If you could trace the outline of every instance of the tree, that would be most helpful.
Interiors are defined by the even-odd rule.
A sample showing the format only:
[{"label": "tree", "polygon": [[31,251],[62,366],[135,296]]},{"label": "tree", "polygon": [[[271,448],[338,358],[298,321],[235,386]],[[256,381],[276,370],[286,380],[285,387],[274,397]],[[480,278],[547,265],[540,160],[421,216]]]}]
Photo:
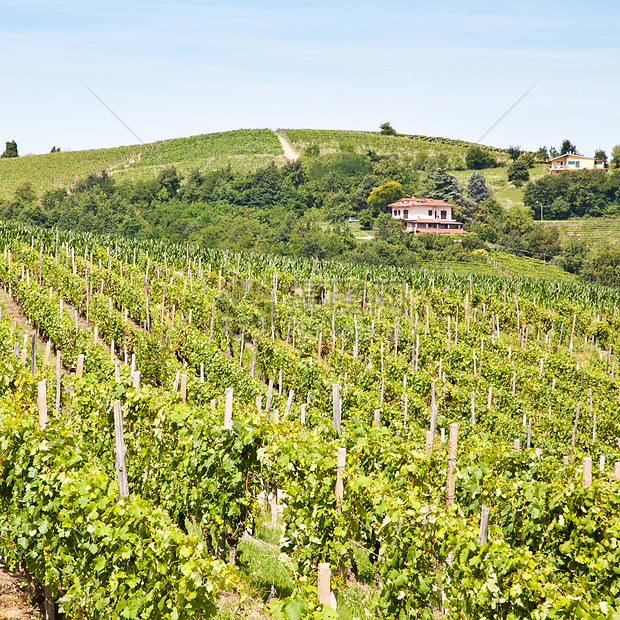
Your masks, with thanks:
[{"label": "tree", "polygon": [[482,173],[476,171],[471,174],[468,183],[467,190],[467,194],[470,199],[477,204],[479,204],[491,197],[491,192]]},{"label": "tree", "polygon": [[594,159],[604,161],[602,162],[607,162],[607,156],[606,152],[602,149],[597,149],[594,154]]},{"label": "tree", "polygon": [[385,122],[380,125],[381,134],[384,135],[389,135],[393,136],[397,135],[397,133],[394,128],[393,128],[389,122]]},{"label": "tree", "polygon": [[59,147],[53,146],[50,152],[50,153],[54,153],[61,152],[61,148]]},{"label": "tree", "polygon": [[0,157],[5,158],[10,158],[19,157],[18,152],[17,145],[15,141],[7,141],[5,150]]},{"label": "tree", "polygon": [[384,211],[385,207],[389,204],[397,201],[404,196],[404,192],[401,183],[390,181],[389,182],[378,187],[376,187],[371,191],[367,201],[370,208],[375,216]]},{"label": "tree", "polygon": [[560,155],[560,154],[555,147],[551,146],[549,149],[549,155],[551,159],[556,157]]},{"label": "tree", "polygon": [[513,183],[517,187],[519,187],[529,180],[529,173],[527,161],[521,157],[510,164],[507,170],[507,176],[509,181]]},{"label": "tree", "polygon": [[467,151],[465,161],[468,169],[473,170],[496,167],[497,163],[494,157],[487,151],[476,145],[471,145]]},{"label": "tree", "polygon": [[620,168],[620,144],[617,144],[612,148],[611,153],[611,163],[614,168]]},{"label": "tree", "polygon": [[514,161],[521,155],[523,151],[521,150],[520,146],[512,146],[512,145],[507,148],[507,151],[511,159]]},{"label": "tree", "polygon": [[550,156],[546,146],[542,146],[537,150],[536,155],[538,161],[540,161],[544,162],[548,161]]},{"label": "tree", "polygon": [[569,154],[577,154],[577,147],[567,139],[564,139],[561,145],[560,150],[560,155]]}]

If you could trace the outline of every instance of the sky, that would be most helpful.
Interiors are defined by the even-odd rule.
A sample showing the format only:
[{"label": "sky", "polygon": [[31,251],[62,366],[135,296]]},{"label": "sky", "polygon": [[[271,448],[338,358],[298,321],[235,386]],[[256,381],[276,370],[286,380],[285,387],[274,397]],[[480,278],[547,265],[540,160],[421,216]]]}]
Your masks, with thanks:
[{"label": "sky", "polygon": [[[86,0],[0,0],[0,85],[0,144],[15,139],[20,155],[49,152],[53,145],[68,150],[109,147],[166,139],[241,128],[296,128],[376,130],[387,121],[399,132],[477,141],[533,85],[532,89],[501,122],[486,135],[481,143],[502,147],[517,145],[529,150],[558,145],[568,137],[582,154],[591,156],[598,147],[608,151],[620,141],[620,2],[568,0],[559,3],[437,0],[430,2],[391,0],[290,0],[145,2],[140,0],[93,2]],[[89,87],[132,130],[128,129],[89,91]]]}]

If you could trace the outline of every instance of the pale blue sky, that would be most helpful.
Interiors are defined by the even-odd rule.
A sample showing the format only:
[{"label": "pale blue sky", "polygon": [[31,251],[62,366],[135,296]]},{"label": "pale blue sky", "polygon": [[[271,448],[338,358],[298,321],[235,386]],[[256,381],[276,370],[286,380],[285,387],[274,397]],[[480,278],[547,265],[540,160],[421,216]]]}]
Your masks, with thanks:
[{"label": "pale blue sky", "polygon": [[48,152],[53,145],[75,150],[136,143],[135,138],[81,85],[84,80],[145,142],[244,127],[282,127],[375,130],[387,120],[399,131],[476,141],[534,82],[537,86],[483,141],[501,147],[516,143],[527,149],[557,145],[568,136],[584,155],[620,143],[620,4],[613,0],[594,2],[566,0],[560,3],[437,0],[433,2],[312,0],[142,2],[129,0],[93,3],[73,0],[0,0],[0,73],[2,82],[0,144],[15,138],[21,154]]}]

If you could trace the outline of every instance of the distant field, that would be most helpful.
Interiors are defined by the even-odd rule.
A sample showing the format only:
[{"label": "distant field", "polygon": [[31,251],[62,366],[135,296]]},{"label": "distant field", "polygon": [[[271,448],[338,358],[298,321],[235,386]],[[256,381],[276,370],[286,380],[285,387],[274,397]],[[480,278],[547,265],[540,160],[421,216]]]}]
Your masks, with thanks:
[{"label": "distant field", "polygon": [[[514,187],[507,179],[507,169],[500,167],[481,170],[496,199],[501,203],[507,207],[517,204],[523,204],[523,188]],[[534,180],[544,176],[547,172],[544,164],[536,164],[530,171],[530,179]],[[453,172],[465,187],[472,173],[472,170]]]},{"label": "distant field", "polygon": [[[457,165],[463,167],[466,150],[472,144],[463,141],[444,138],[413,135],[404,135],[390,136],[375,132],[332,130],[295,129],[284,129],[286,133],[297,150],[302,151],[310,145],[318,146],[322,154],[347,150],[362,154],[370,150],[380,155],[395,155],[404,160],[427,156],[436,156],[443,152],[448,158],[450,166]],[[508,160],[506,151],[493,147],[484,147],[491,151],[501,161]]]},{"label": "distant field", "polygon": [[270,129],[243,129],[234,131],[208,134],[162,141],[149,144],[83,151],[73,151],[6,159],[0,159],[0,199],[11,198],[19,187],[29,183],[38,195],[49,189],[69,186],[90,174],[106,171],[120,179],[151,178],[157,175],[161,169],[173,165],[182,173],[194,168],[215,169],[228,166],[237,171],[254,170],[273,161],[284,162],[284,156],[278,139]]},{"label": "distant field", "polygon": [[71,185],[91,173],[130,165],[149,147],[140,145],[94,150],[61,152],[41,155],[29,155],[16,158],[0,159],[0,199],[12,197],[16,189],[29,183],[37,193],[47,190]]},{"label": "distant field", "polygon": [[469,262],[455,261],[421,261],[418,267],[443,273],[451,273],[459,275],[466,275],[473,274],[485,276],[504,276],[533,278],[545,280],[569,282],[578,282],[577,278],[573,275],[564,271],[558,267],[537,259],[509,254],[502,252],[490,252],[485,262],[473,261]]},{"label": "distant field", "polygon": [[116,170],[115,174],[122,178],[149,177],[156,175],[161,169],[170,166],[175,166],[179,172],[186,172],[193,169],[220,169],[230,165],[233,170],[238,171],[254,170],[275,160],[284,162],[285,160],[280,143],[274,132],[268,129],[243,129],[232,131],[200,135],[187,138],[181,138],[152,143],[141,158],[131,165]]},{"label": "distant field", "polygon": [[607,240],[611,241],[620,240],[620,218],[586,218],[582,219],[577,219],[557,221],[551,220],[544,221],[545,225],[553,225],[557,226],[560,232],[560,240],[563,244],[569,237],[575,237],[580,239],[585,238],[590,242],[596,243],[601,240]]}]

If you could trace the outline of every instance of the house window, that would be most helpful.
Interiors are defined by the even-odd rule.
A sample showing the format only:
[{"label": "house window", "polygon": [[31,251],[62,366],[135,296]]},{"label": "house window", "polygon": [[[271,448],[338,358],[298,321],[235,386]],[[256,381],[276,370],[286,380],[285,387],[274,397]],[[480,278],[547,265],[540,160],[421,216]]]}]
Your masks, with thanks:
[{"label": "house window", "polygon": [[441,219],[443,219],[443,220],[447,219],[447,212],[446,210],[442,210],[441,213]]},{"label": "house window", "polygon": [[404,219],[408,219],[408,210],[404,210]]},{"label": "house window", "polygon": [[432,216],[433,214],[433,212],[430,208],[428,211],[428,216]]}]

